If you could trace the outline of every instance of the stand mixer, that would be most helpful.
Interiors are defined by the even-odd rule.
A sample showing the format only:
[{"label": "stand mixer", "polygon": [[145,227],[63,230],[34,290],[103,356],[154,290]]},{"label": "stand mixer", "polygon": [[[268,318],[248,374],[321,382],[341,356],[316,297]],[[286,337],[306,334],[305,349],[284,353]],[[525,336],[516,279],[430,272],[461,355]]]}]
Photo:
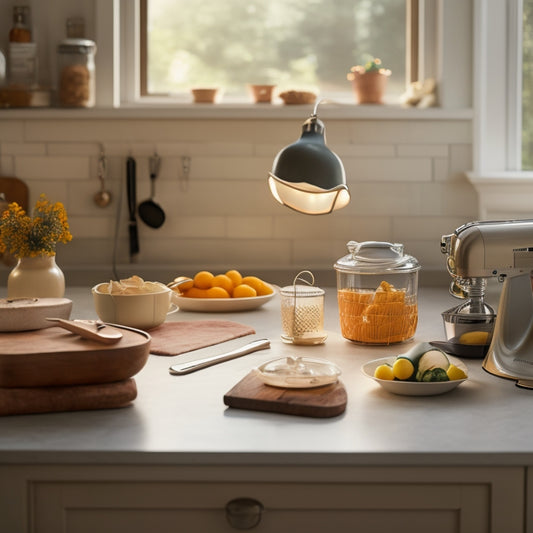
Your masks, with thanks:
[{"label": "stand mixer", "polygon": [[[487,332],[486,337],[490,344],[482,365],[487,372],[500,377],[516,380],[519,387],[533,388],[533,297],[531,275],[533,268],[533,220],[511,220],[507,221],[488,221],[468,223],[456,229],[452,234],[443,236],[441,240],[441,252],[447,255],[447,268],[453,279],[450,290],[454,296],[468,298],[464,304],[443,313],[448,338],[454,332],[456,338],[467,333],[471,335]],[[503,283],[497,314],[483,301],[488,278],[494,278]]]}]

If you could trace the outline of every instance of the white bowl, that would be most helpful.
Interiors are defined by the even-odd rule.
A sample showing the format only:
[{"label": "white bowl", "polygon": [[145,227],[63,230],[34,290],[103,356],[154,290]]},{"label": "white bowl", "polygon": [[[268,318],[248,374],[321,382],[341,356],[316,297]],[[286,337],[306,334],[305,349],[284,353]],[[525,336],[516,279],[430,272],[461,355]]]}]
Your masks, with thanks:
[{"label": "white bowl", "polygon": [[[438,382],[421,382],[379,379],[374,376],[375,369],[382,364],[387,364],[392,365],[397,357],[387,357],[368,362],[361,367],[362,372],[368,377],[372,379],[387,391],[397,395],[412,396],[431,396],[443,394],[456,388],[469,378]],[[448,355],[449,362],[462,369],[468,374],[468,370],[465,364],[461,360]]]},{"label": "white bowl", "polygon": [[156,327],[164,322],[168,314],[177,310],[177,306],[172,303],[171,299],[173,291],[161,283],[161,290],[157,292],[150,292],[139,294],[110,294],[102,289],[108,286],[108,283],[100,283],[92,288],[93,300],[97,315],[103,322],[122,325],[143,330],[147,330]]}]

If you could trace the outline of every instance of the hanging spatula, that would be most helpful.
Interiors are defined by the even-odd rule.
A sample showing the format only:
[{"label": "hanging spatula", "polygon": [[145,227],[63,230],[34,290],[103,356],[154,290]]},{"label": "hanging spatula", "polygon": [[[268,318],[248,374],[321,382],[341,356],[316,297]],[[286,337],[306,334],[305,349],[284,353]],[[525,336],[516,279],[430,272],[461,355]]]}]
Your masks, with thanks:
[{"label": "hanging spatula", "polygon": [[136,212],[137,214],[136,197],[136,163],[134,158],[130,156],[127,159],[127,192],[129,216],[129,232],[130,254],[130,260],[132,263],[139,251],[139,244],[137,223]]}]

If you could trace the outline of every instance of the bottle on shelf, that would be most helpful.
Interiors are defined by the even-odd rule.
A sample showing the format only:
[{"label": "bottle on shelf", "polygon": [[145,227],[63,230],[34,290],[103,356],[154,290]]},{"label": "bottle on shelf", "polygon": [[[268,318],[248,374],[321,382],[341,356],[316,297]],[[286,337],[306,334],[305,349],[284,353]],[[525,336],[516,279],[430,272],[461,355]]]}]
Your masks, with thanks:
[{"label": "bottle on shelf", "polygon": [[9,33],[8,54],[8,82],[13,85],[29,88],[37,86],[37,50],[36,43],[32,41],[32,36],[29,22],[30,14],[30,8],[27,6],[15,6],[13,9],[13,25]]},{"label": "bottle on shelf", "polygon": [[13,25],[9,33],[9,43],[31,43],[31,32],[28,21],[29,17],[29,6],[15,6],[13,9]]}]

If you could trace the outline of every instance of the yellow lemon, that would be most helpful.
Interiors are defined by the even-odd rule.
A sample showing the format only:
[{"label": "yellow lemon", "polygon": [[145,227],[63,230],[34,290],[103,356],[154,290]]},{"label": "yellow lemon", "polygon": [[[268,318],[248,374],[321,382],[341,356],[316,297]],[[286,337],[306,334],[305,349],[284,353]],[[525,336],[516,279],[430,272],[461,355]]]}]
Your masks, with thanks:
[{"label": "yellow lemon", "polygon": [[233,297],[236,298],[253,297],[257,296],[257,293],[255,289],[250,286],[245,284],[242,284],[234,288],[233,293]]},{"label": "yellow lemon", "polygon": [[388,380],[394,380],[394,376],[392,367],[390,365],[386,364],[382,364],[375,368],[374,375],[377,379]]},{"label": "yellow lemon", "polygon": [[194,287],[201,289],[209,289],[212,285],[212,281],[214,276],[211,272],[205,271],[201,271],[196,273],[194,277]]},{"label": "yellow lemon", "polygon": [[224,274],[227,276],[232,280],[234,288],[235,287],[239,285],[242,284],[242,276],[240,272],[237,270],[233,269],[228,271]]},{"label": "yellow lemon", "polygon": [[392,368],[393,374],[396,379],[401,380],[408,380],[413,375],[414,371],[414,367],[411,361],[405,358],[397,358],[394,362]]},{"label": "yellow lemon", "polygon": [[223,288],[228,294],[228,296],[231,296],[234,286],[233,281],[227,275],[223,274],[219,274],[214,277],[211,284],[213,288]]},{"label": "yellow lemon", "polygon": [[459,380],[467,378],[467,376],[466,372],[462,369],[452,364],[450,364],[446,372],[448,376],[449,380]]},{"label": "yellow lemon", "polygon": [[462,334],[458,340],[460,344],[471,345],[485,345],[489,343],[489,332],[483,331],[471,331]]}]

